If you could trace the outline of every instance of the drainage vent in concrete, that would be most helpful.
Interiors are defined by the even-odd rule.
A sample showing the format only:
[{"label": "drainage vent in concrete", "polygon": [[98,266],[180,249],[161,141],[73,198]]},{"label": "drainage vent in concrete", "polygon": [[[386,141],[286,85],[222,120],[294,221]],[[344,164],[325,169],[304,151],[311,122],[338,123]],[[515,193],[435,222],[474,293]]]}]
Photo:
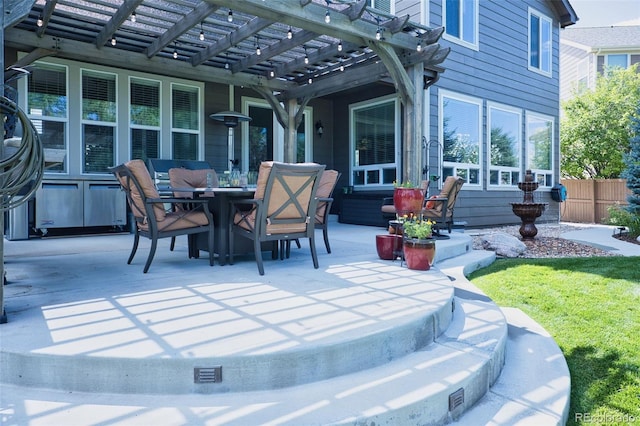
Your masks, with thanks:
[{"label": "drainage vent in concrete", "polygon": [[453,411],[464,403],[464,390],[465,389],[461,388],[456,391],[450,394],[449,397],[449,411]]},{"label": "drainage vent in concrete", "polygon": [[194,367],[194,383],[218,383],[222,381],[222,366],[216,366],[212,367]]}]

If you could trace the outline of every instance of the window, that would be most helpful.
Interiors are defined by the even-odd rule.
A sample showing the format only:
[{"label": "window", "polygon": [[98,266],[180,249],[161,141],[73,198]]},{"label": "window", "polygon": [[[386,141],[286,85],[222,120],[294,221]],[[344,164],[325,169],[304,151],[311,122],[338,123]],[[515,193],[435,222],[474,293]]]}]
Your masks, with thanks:
[{"label": "window", "polygon": [[384,11],[388,13],[394,14],[394,11],[392,10],[393,4],[393,3],[395,3],[390,0],[368,0],[368,6]]},{"label": "window", "polygon": [[131,159],[136,159],[159,158],[160,126],[160,82],[156,81],[133,78],[130,81],[130,151]]},{"label": "window", "polygon": [[583,60],[579,61],[576,67],[576,91],[578,94],[583,93],[589,88],[589,58],[584,58]]},{"label": "window", "polygon": [[526,124],[526,143],[527,169],[532,170],[536,180],[541,186],[550,187],[553,185],[553,172],[552,168],[553,160],[553,130],[554,122],[552,118],[532,113],[527,113]]},{"label": "window", "polygon": [[117,110],[116,91],[116,75],[88,70],[82,70],[82,134],[83,148],[83,173],[109,173],[108,168],[115,164],[115,134]]},{"label": "window", "polygon": [[551,75],[552,29],[552,20],[549,18],[529,8],[529,69],[549,75]]},{"label": "window", "polygon": [[445,22],[445,38],[452,41],[477,50],[478,48],[478,0],[445,0],[443,14],[444,12],[443,22]]},{"label": "window", "polygon": [[48,156],[55,155],[55,160],[60,160],[53,165],[46,168],[47,173],[68,173],[67,150],[68,113],[67,70],[65,66],[42,63],[35,63],[27,80],[27,105],[26,110],[40,137],[44,148],[47,149]]},{"label": "window", "polygon": [[481,180],[480,156],[481,136],[481,123],[482,101],[478,99],[456,94],[440,91],[439,108],[440,125],[443,148],[443,165],[442,178],[444,179],[449,176],[459,176],[466,180],[467,187],[480,186]]},{"label": "window", "polygon": [[521,146],[522,124],[521,112],[517,109],[495,104],[488,104],[488,112],[487,125],[488,129],[487,133],[489,138],[489,186],[504,188],[505,187],[515,187],[520,180],[521,163]]},{"label": "window", "polygon": [[617,67],[625,69],[628,68],[628,55],[626,54],[617,54],[611,55],[611,54],[606,56],[607,63],[607,67],[612,68]]},{"label": "window", "polygon": [[384,98],[373,103],[356,104],[350,107],[352,159],[352,182],[354,186],[372,186],[393,184],[396,179],[398,166],[396,161],[396,153],[399,149],[399,124],[397,119],[399,106],[397,99]]},{"label": "window", "polygon": [[184,86],[180,85],[172,85],[172,159],[198,160],[199,150],[200,131],[199,92],[197,87]]}]

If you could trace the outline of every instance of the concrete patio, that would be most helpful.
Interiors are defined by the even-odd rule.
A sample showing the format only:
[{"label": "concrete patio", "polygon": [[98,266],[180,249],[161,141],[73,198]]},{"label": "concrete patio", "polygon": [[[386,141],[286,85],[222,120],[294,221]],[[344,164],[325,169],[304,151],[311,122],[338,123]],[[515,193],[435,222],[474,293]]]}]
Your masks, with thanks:
[{"label": "concrete patio", "polygon": [[385,229],[332,223],[330,228],[332,254],[327,254],[318,232],[317,240],[320,268],[314,270],[306,241],[285,260],[271,260],[265,252],[265,276],[259,276],[253,256],[237,257],[236,264],[210,267],[206,258],[187,259],[186,237],[170,253],[168,240],[162,242],[148,274],[141,273],[149,244],[145,240],[131,266],[125,263],[133,240],[130,234],[99,235],[6,242],[5,258],[9,284],[5,287],[6,309],[9,322],[0,326],[0,416],[4,425],[205,424],[255,425],[260,424],[483,424],[489,421],[506,425],[522,419],[539,424],[564,424],[568,411],[570,379],[562,353],[549,335],[520,311],[499,308],[464,278],[464,274],[493,262],[494,253],[471,250],[471,236],[453,231],[450,239],[437,241],[436,266],[429,271],[409,271],[397,261],[378,260],[374,237]]}]

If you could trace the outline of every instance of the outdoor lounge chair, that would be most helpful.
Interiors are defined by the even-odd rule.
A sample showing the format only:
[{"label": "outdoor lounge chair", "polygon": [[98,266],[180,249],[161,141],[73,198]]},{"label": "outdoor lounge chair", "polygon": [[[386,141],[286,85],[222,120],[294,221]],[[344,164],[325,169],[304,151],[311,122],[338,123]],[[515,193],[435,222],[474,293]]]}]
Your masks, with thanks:
[{"label": "outdoor lounge chair", "polygon": [[[213,267],[214,257],[214,225],[212,216],[207,207],[208,199],[196,199],[190,201],[191,207],[186,209],[165,211],[165,205],[174,205],[178,203],[184,203],[184,199],[160,197],[143,160],[132,160],[124,164],[109,169],[117,178],[122,188],[126,193],[128,202],[136,222],[133,247],[127,263],[131,263],[135,255],[141,235],[151,239],[151,248],[143,272],[147,272],[153,259],[157,246],[157,239],[187,234],[191,236],[200,233],[208,233],[209,263]],[[189,257],[192,257],[192,245],[190,241],[189,248]]]},{"label": "outdoor lounge chair", "polygon": [[308,237],[314,268],[319,268],[314,236],[315,232],[314,216],[317,205],[317,193],[321,176],[325,166],[316,164],[290,164],[275,162],[263,162],[260,167],[256,191],[253,199],[231,201],[231,219],[229,225],[229,262],[233,265],[234,253],[234,234],[253,240],[255,257],[260,275],[264,275],[261,248],[262,242],[272,241],[276,246],[279,242],[281,252],[290,240]]}]

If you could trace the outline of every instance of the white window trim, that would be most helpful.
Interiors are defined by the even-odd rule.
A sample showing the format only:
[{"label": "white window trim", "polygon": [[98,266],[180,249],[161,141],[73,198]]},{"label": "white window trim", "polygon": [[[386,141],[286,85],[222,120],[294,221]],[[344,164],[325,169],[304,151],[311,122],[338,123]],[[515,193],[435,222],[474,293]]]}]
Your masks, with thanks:
[{"label": "white window trim", "polygon": [[[528,34],[527,32],[527,48],[528,46],[527,65],[529,70],[551,78],[553,71],[553,20],[546,15],[529,6],[528,10],[527,21]],[[550,49],[549,58],[549,71],[542,70],[542,55],[543,51],[542,46],[542,39],[539,40],[540,52],[540,68],[531,65],[531,15],[537,16],[541,22],[544,20],[548,21],[550,29],[549,40],[552,45]],[[539,29],[540,36],[542,37],[542,28]]]},{"label": "white window trim", "polygon": [[[479,0],[474,0],[475,4],[474,23],[474,34],[475,43],[471,43],[461,38],[456,37],[449,34],[445,31],[443,34],[443,38],[454,43],[468,48],[479,52],[479,6],[480,8]],[[446,21],[446,0],[442,0],[442,25],[445,25]],[[465,28],[462,22],[460,22],[461,28]],[[464,10],[460,18],[461,20],[464,15]]]},{"label": "white window trim", "polygon": [[[40,114],[33,114],[29,111],[28,98],[28,79],[24,78],[19,81],[18,102],[19,105],[25,105],[24,110],[30,120],[50,121],[55,122],[61,122],[65,123],[65,154],[66,162],[64,171],[50,171],[44,170],[45,175],[59,176],[70,175],[70,169],[69,157],[70,153],[70,122],[69,118],[70,114],[70,96],[69,75],[70,71],[68,65],[55,62],[37,61],[36,64],[61,67],[65,69],[65,78],[67,105],[65,117],[54,117],[44,116]],[[20,57],[25,56],[20,54]]]},{"label": "white window trim", "polygon": [[[495,185],[490,183],[490,176],[492,168],[497,168],[499,172],[506,171],[518,171],[522,179],[523,176],[523,168],[524,160],[522,135],[523,117],[523,113],[522,109],[498,103],[487,101],[487,112],[486,133],[487,137],[486,148],[487,155],[486,162],[487,171],[486,182],[488,190],[520,190],[516,185]],[[518,143],[519,165],[516,167],[493,166],[491,163],[491,157],[490,153],[491,145],[491,135],[492,113],[493,109],[514,113],[518,115],[518,129],[520,130],[518,134]]]},{"label": "white window trim", "polygon": [[443,167],[452,167],[462,169],[479,168],[478,184],[473,184],[467,181],[462,188],[465,190],[482,190],[484,178],[483,175],[483,166],[484,162],[483,155],[483,148],[484,144],[483,139],[483,99],[477,98],[446,90],[441,89],[438,93],[438,139],[442,147],[442,154],[444,157],[444,142],[443,138],[444,114],[444,98],[449,98],[465,102],[474,104],[478,106],[478,131],[479,139],[478,143],[479,153],[478,164],[447,162],[442,157],[440,175],[443,180]]},{"label": "white window trim", "polygon": [[525,127],[524,154],[524,168],[529,170],[529,151],[528,147],[529,139],[529,118],[535,118],[551,122],[552,127],[551,130],[551,169],[531,169],[532,173],[537,177],[538,174],[551,174],[551,185],[540,185],[539,189],[550,189],[553,184],[558,178],[555,173],[554,166],[556,155],[555,127],[556,125],[554,117],[536,112],[525,110],[525,119],[524,123]]},{"label": "white window trim", "polygon": [[[173,158],[173,136],[174,132],[179,132],[183,133],[196,134],[198,137],[198,146],[196,159],[200,161],[204,160],[204,147],[203,126],[203,108],[202,89],[200,86],[181,83],[177,83],[171,82],[169,89],[169,103],[170,107],[169,116],[170,129],[169,134],[169,158]],[[173,128],[173,93],[175,87],[180,87],[192,89],[196,89],[197,93],[197,105],[198,109],[197,113],[198,119],[198,130],[189,129]]]},{"label": "white window trim", "polygon": [[[401,175],[400,163],[401,159],[401,145],[400,104],[399,99],[395,94],[381,97],[360,102],[349,105],[349,184],[361,189],[387,189],[393,186],[390,184],[372,184],[354,185],[353,180],[353,172],[356,170],[361,170],[365,172],[366,177],[366,170],[379,170],[382,178],[383,168],[389,168],[395,166],[397,177]],[[389,102],[394,101],[395,119],[394,127],[395,139],[394,143],[395,147],[395,163],[388,163],[376,165],[359,166],[355,166],[355,129],[353,113],[357,110],[365,107],[369,107]]]}]

